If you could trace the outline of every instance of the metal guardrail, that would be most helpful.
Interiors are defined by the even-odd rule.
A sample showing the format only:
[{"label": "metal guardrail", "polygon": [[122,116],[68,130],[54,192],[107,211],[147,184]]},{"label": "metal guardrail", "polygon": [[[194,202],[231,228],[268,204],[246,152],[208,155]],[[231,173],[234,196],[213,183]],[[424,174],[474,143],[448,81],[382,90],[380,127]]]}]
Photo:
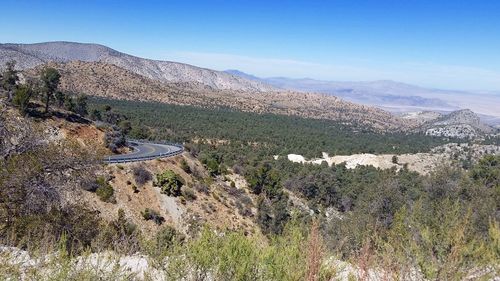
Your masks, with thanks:
[{"label": "metal guardrail", "polygon": [[111,159],[111,156],[104,160],[104,162],[108,164],[124,163],[131,162],[145,161],[157,159],[170,157],[178,155],[184,152],[184,148],[183,145],[175,143],[159,142],[155,142],[139,140],[135,140],[129,139],[131,140],[127,140],[127,143],[146,143],[157,144],[168,145],[173,146],[179,148],[179,150],[166,153],[162,153],[153,156],[135,157],[119,159]]}]

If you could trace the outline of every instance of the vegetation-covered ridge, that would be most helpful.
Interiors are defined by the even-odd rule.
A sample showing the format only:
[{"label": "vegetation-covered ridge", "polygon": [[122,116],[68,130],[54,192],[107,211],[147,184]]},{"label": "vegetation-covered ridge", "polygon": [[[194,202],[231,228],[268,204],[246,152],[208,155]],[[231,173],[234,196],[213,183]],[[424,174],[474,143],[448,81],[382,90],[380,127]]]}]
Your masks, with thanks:
[{"label": "vegetation-covered ridge", "polygon": [[247,153],[258,153],[262,151],[269,155],[296,153],[311,157],[317,157],[323,152],[327,152],[333,155],[340,154],[365,153],[407,153],[424,152],[449,140],[445,138],[428,137],[422,134],[394,133],[378,133],[362,126],[351,125],[324,119],[313,119],[273,114],[260,114],[248,112],[241,112],[227,108],[215,109],[207,109],[190,106],[171,105],[148,102],[138,102],[91,98],[90,107],[100,109],[105,105],[110,105],[115,111],[128,117],[129,121],[136,126],[142,126],[150,131],[148,137],[154,139],[165,139],[174,141],[191,142],[197,140],[221,144],[225,144],[223,149],[235,149],[234,153],[227,152],[225,157],[232,157],[238,150],[243,156]]}]

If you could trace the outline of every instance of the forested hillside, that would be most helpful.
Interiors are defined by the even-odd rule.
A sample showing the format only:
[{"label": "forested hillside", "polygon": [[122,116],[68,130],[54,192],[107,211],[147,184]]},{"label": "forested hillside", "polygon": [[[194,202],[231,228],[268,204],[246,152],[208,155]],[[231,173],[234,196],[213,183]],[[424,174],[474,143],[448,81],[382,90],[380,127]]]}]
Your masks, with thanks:
[{"label": "forested hillside", "polygon": [[222,157],[229,159],[240,156],[265,155],[269,158],[276,154],[298,153],[312,157],[319,157],[323,151],[332,154],[348,154],[364,152],[371,153],[412,153],[429,151],[431,148],[452,140],[445,138],[430,137],[422,134],[400,133],[379,133],[361,125],[346,124],[325,119],[310,119],[298,117],[272,114],[259,114],[234,110],[228,108],[216,109],[206,109],[189,106],[168,105],[149,102],[137,102],[92,98],[89,105],[93,110],[102,111],[106,105],[110,106],[114,111],[127,117],[136,129],[131,136],[155,139],[161,139],[216,146],[220,145],[219,149],[225,150]]}]

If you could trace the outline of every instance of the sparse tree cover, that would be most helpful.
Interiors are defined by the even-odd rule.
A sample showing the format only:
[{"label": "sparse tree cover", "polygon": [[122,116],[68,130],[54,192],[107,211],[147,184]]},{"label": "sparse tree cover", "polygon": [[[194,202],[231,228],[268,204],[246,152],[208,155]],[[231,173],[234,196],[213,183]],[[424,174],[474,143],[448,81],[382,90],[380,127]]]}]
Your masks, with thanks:
[{"label": "sparse tree cover", "polygon": [[0,76],[0,84],[1,88],[7,95],[7,101],[13,103],[24,114],[37,115],[36,103],[30,110],[30,102],[34,99],[40,99],[44,105],[44,111],[47,115],[51,103],[55,101],[57,107],[62,108],[82,116],[88,115],[88,107],[87,103],[88,99],[86,95],[59,91],[58,88],[61,76],[59,72],[53,68],[44,68],[41,72],[39,78],[31,78],[23,84],[19,83],[18,73],[15,69],[15,62],[11,61],[6,63],[4,72]]}]

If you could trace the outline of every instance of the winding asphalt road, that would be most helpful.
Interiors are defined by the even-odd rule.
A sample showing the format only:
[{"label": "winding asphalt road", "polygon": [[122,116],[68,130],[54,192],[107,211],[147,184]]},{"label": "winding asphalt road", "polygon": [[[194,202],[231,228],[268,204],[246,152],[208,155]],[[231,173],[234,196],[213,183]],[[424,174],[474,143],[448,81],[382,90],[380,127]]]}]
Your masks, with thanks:
[{"label": "winding asphalt road", "polygon": [[131,140],[127,141],[129,147],[133,149],[133,152],[125,154],[123,154],[108,156],[104,159],[104,162],[109,163],[115,163],[134,162],[150,160],[160,158],[164,158],[177,155],[183,152],[183,148],[182,145],[153,143]]}]

